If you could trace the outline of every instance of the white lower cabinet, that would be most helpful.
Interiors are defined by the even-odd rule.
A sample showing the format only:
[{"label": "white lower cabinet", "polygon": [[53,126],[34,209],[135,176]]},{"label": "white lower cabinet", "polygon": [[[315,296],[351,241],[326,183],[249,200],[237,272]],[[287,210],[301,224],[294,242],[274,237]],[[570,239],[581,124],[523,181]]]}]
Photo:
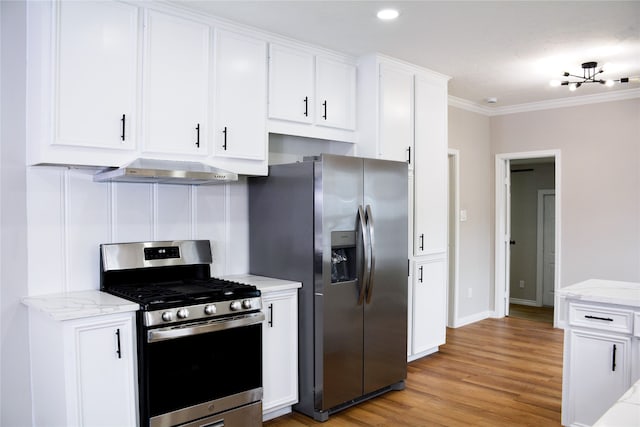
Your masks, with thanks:
[{"label": "white lower cabinet", "polygon": [[632,385],[632,365],[634,358],[639,360],[640,354],[633,355],[632,346],[632,325],[633,311],[593,304],[589,305],[569,302],[569,327],[565,330],[563,380],[562,424],[568,426],[589,426],[596,422],[620,397]]},{"label": "white lower cabinet", "polygon": [[447,259],[442,257],[425,258],[415,261],[409,303],[409,337],[408,360],[414,360],[437,351],[439,346],[446,342],[446,307]]},{"label": "white lower cabinet", "polygon": [[137,387],[134,317],[132,312],[98,316],[73,320],[57,321],[38,311],[30,310],[34,426],[135,426],[137,422]]},{"label": "white lower cabinet", "polygon": [[265,316],[263,327],[263,419],[267,420],[289,412],[292,405],[298,402],[298,325],[297,321],[298,315],[297,289],[270,291],[262,289],[263,309]]}]

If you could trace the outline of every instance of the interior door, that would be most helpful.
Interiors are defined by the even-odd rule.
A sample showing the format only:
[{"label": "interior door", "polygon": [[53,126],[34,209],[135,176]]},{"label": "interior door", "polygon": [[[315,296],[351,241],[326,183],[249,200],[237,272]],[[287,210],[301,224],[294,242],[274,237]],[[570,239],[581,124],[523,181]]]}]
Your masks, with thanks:
[{"label": "interior door", "polygon": [[505,175],[504,197],[505,203],[504,205],[505,229],[504,241],[503,241],[505,257],[505,293],[504,304],[505,316],[509,316],[509,307],[510,289],[509,285],[510,281],[510,262],[511,257],[510,253],[511,245],[511,184],[510,161],[506,160],[504,165]]},{"label": "interior door", "polygon": [[391,162],[382,160],[364,159],[364,203],[367,216],[372,252],[372,267],[364,304],[364,393],[368,393],[401,381],[406,378],[407,325],[408,225],[408,165],[404,162]]},{"label": "interior door", "polygon": [[555,192],[552,194],[543,194],[543,204],[542,208],[543,212],[543,235],[542,266],[543,306],[554,306],[555,282]]},{"label": "interior door", "polygon": [[316,263],[321,263],[322,267],[321,274],[316,277],[315,288],[316,356],[316,381],[322,380],[322,384],[316,384],[316,388],[322,391],[321,395],[320,410],[325,410],[358,397],[362,395],[363,333],[363,308],[358,303],[360,280],[331,282],[331,232],[356,232],[357,211],[363,200],[362,159],[351,157],[329,156],[323,155],[316,178],[315,198],[316,202],[316,237]]}]

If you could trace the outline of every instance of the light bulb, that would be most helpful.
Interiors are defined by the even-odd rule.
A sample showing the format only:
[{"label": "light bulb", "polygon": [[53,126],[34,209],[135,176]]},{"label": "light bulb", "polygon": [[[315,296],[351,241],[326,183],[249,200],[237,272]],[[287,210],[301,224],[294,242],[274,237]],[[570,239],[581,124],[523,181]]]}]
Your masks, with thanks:
[{"label": "light bulb", "polygon": [[569,90],[571,91],[575,91],[577,88],[578,87],[576,83],[573,83],[569,84]]},{"label": "light bulb", "polygon": [[392,20],[398,17],[399,16],[399,12],[397,10],[393,9],[382,9],[384,10],[380,10],[377,14],[377,17],[382,20]]},{"label": "light bulb", "polygon": [[551,87],[559,87],[561,84],[562,83],[558,80],[551,80],[549,84],[550,84]]},{"label": "light bulb", "polygon": [[615,83],[614,80],[606,80],[605,85],[605,86],[610,87],[614,86]]}]

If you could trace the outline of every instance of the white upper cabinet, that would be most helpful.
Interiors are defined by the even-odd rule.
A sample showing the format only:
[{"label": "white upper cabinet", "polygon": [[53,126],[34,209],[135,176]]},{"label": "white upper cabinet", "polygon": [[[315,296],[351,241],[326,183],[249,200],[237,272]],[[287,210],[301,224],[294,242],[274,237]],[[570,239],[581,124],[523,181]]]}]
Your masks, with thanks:
[{"label": "white upper cabinet", "polygon": [[137,41],[138,33],[137,8],[120,3],[110,2],[58,2],[56,97],[56,116],[55,143],[89,147],[122,148],[130,149],[135,147],[137,76]]},{"label": "white upper cabinet", "polygon": [[418,75],[415,79],[415,133],[414,148],[415,166],[414,170],[415,178],[414,211],[414,252],[415,256],[446,252],[447,248],[448,201],[447,150],[447,87],[440,82],[436,82]]},{"label": "white upper cabinet", "polygon": [[214,144],[214,156],[251,160],[265,160],[267,156],[267,135],[266,131],[267,103],[267,46],[265,41],[227,31],[215,30],[215,73],[216,85]]},{"label": "white upper cabinet", "polygon": [[349,142],[355,142],[356,116],[356,66],[345,58],[323,54],[317,54],[312,51],[298,47],[275,44],[270,44],[269,53],[269,121],[268,128],[270,132]]},{"label": "white upper cabinet", "polygon": [[413,111],[414,89],[414,76],[410,71],[382,63],[380,67],[380,132],[379,157],[388,160],[407,161],[412,168],[411,154],[414,143],[414,116]]},{"label": "white upper cabinet", "polygon": [[27,76],[28,164],[51,163],[101,165],[113,164],[136,148],[138,113],[137,97],[138,91],[138,7],[117,2],[27,2],[28,27]]},{"label": "white upper cabinet", "polygon": [[207,145],[210,119],[209,111],[210,85],[210,27],[205,24],[155,11],[148,11],[145,20],[144,114],[144,152],[208,155]]},{"label": "white upper cabinet", "polygon": [[356,79],[356,67],[350,64],[319,56],[316,59],[316,90],[315,113],[315,124],[349,130],[355,130]]},{"label": "white upper cabinet", "polygon": [[269,48],[269,118],[285,120],[303,123],[312,123],[314,115],[314,56],[304,51],[282,46],[271,44]]}]

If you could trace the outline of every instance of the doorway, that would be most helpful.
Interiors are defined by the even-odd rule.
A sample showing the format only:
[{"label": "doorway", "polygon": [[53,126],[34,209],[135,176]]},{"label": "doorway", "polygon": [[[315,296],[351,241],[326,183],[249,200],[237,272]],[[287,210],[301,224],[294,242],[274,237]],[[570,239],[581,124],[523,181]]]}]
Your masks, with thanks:
[{"label": "doorway", "polygon": [[[560,169],[560,151],[548,151],[502,154],[496,155],[496,176],[495,311],[496,318],[510,315],[510,310],[514,309],[512,315],[526,317],[539,317],[558,324],[558,313],[553,309],[560,268]],[[545,230],[545,216],[547,221]]]}]

